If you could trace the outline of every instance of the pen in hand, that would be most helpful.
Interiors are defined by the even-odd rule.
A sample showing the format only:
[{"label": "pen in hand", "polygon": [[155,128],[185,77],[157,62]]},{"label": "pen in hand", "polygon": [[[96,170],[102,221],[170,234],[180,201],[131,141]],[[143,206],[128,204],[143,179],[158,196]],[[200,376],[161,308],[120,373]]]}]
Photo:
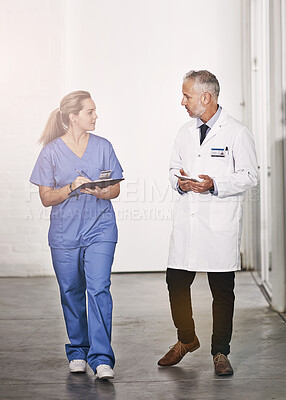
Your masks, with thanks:
[{"label": "pen in hand", "polygon": [[85,177],[91,180],[92,182],[92,180],[85,172],[85,176],[79,171],[76,169],[75,170],[80,176]]}]

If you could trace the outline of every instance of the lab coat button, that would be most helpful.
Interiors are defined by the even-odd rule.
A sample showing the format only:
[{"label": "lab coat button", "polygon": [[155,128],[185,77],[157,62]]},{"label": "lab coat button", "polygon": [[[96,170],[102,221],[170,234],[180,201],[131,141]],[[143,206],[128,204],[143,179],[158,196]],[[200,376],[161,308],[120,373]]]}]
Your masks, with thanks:
[{"label": "lab coat button", "polygon": [[198,153],[198,157],[201,157],[200,153],[199,155]]},{"label": "lab coat button", "polygon": [[194,217],[194,214],[192,212],[191,217]]}]

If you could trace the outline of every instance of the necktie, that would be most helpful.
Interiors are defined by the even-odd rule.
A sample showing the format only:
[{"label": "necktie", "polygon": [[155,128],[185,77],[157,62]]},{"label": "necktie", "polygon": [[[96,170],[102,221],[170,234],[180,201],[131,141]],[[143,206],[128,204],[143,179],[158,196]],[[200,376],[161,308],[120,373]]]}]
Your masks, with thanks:
[{"label": "necktie", "polygon": [[207,129],[209,128],[206,124],[202,124],[204,125],[201,125],[200,130],[201,133],[200,138],[200,145],[202,144],[206,136]]}]

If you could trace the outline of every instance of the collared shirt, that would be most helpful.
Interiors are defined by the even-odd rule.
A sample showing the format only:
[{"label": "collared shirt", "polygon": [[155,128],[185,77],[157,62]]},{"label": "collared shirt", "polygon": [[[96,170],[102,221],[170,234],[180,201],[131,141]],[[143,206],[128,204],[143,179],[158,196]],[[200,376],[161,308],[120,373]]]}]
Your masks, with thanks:
[{"label": "collared shirt", "polygon": [[220,115],[222,108],[222,107],[218,105],[218,108],[216,112],[210,119],[210,120],[205,123],[199,118],[197,118],[196,124],[197,129],[201,127],[204,123],[205,124],[209,127],[206,132],[206,137],[207,135],[218,119]]}]

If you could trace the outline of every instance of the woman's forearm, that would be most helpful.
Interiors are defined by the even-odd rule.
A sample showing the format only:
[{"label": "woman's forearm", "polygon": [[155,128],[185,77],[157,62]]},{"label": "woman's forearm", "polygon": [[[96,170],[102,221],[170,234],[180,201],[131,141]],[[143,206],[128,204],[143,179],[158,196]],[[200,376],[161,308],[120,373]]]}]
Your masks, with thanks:
[{"label": "woman's forearm", "polygon": [[70,192],[85,183],[90,182],[90,180],[84,177],[78,176],[72,183],[58,189],[55,189],[51,187],[41,186],[39,188],[40,197],[43,205],[46,207],[57,205],[61,203],[67,199]]},{"label": "woman's forearm", "polygon": [[102,196],[101,198],[107,200],[113,199],[119,196],[120,192],[120,188],[119,184],[115,184],[117,185],[110,186],[108,187],[106,193],[102,193],[103,198]]},{"label": "woman's forearm", "polygon": [[[55,189],[50,187],[40,186],[39,188],[40,196],[42,203],[45,207],[54,206],[59,204],[69,198],[69,194],[71,191],[70,185],[67,185],[59,189]],[[116,198],[120,193],[120,187],[119,183],[100,190],[94,189],[86,189],[82,190],[82,194],[88,194],[93,195],[101,199],[108,200]],[[71,189],[74,189],[73,185]]]},{"label": "woman's forearm", "polygon": [[55,189],[48,187],[40,186],[40,197],[43,205],[46,207],[57,205],[68,199],[70,191],[71,193],[70,185],[67,185],[59,189]]},{"label": "woman's forearm", "polygon": [[101,188],[96,187],[93,189],[87,188],[82,190],[82,194],[83,193],[95,196],[100,199],[108,200],[116,198],[119,195],[120,191],[120,185],[118,182],[117,184],[110,186],[101,189]]}]

